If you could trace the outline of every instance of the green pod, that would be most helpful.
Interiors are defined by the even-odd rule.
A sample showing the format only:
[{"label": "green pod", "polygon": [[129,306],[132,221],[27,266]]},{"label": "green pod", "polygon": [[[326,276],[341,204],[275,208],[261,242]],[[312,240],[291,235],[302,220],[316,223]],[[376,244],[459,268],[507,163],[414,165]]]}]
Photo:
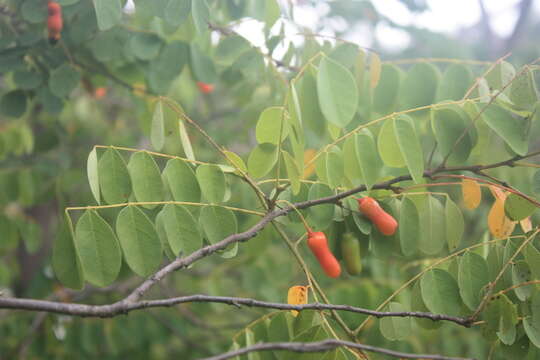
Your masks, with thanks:
[{"label": "green pod", "polygon": [[356,275],[360,273],[362,269],[361,259],[360,254],[360,244],[353,234],[348,232],[343,235],[341,242],[341,251],[342,257],[344,261],[347,272],[351,275]]}]

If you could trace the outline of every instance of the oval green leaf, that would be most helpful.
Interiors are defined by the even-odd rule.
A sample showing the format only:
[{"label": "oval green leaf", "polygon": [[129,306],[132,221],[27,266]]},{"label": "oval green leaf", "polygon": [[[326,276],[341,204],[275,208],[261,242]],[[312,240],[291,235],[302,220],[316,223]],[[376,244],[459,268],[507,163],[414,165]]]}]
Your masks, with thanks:
[{"label": "oval green leaf", "polygon": [[423,181],[424,163],[424,159],[421,144],[417,136],[414,124],[412,118],[406,115],[401,115],[393,120],[394,132],[399,148],[411,175],[413,179],[417,184]]},{"label": "oval green leaf", "polygon": [[92,210],[87,210],[81,217],[76,225],[75,240],[75,247],[79,255],[85,279],[97,286],[106,286],[111,284],[117,277],[119,273],[122,261],[122,255],[118,241],[110,225],[102,219],[96,211]]},{"label": "oval green leaf", "polygon": [[203,164],[198,167],[196,171],[196,177],[199,183],[202,192],[204,196],[209,202],[216,203],[222,202],[224,198],[226,190],[226,185],[225,176],[223,172],[220,167],[213,165]]},{"label": "oval green leaf", "polygon": [[487,262],[483,257],[473,252],[469,251],[464,254],[459,263],[458,277],[459,291],[465,305],[471,310],[475,310],[480,303],[481,300],[484,293],[484,287],[489,283],[489,274]]},{"label": "oval green leaf", "polygon": [[[163,184],[160,171],[153,157],[144,151],[134,153],[131,157],[127,167],[129,171],[133,188],[133,192],[138,202],[158,202],[163,200],[164,193],[163,190]],[[153,208],[157,205],[145,205],[146,208]]]},{"label": "oval green leaf", "polygon": [[436,314],[443,314],[453,316],[460,316],[462,303],[460,298],[458,285],[453,277],[448,272],[441,269],[432,269],[425,273],[421,279],[420,283],[422,298],[427,308],[432,312]]},{"label": "oval green leaf", "polygon": [[289,125],[286,116],[282,107],[273,106],[266,109],[260,114],[256,127],[256,139],[259,144],[268,143],[278,145],[280,141],[280,132],[281,134],[281,141],[285,140],[289,131]]},{"label": "oval green leaf", "polygon": [[149,219],[146,214],[136,206],[126,206],[118,215],[116,222],[116,230],[125,259],[129,267],[137,274],[143,277],[147,277],[158,269],[162,259],[162,249],[160,241],[153,224]]},{"label": "oval green leaf", "polygon": [[174,255],[179,256],[181,252],[183,256],[185,256],[201,248],[202,246],[202,238],[196,220],[191,213],[183,205],[167,204],[160,213],[163,223],[168,241]]},{"label": "oval green leaf", "polygon": [[128,170],[124,160],[115,148],[108,148],[99,160],[98,164],[99,184],[100,182],[101,193],[106,203],[111,204],[126,203],[131,193],[131,182]]},{"label": "oval green leaf", "polygon": [[272,169],[277,162],[278,156],[277,148],[274,144],[265,143],[264,144],[260,144],[253,149],[249,156],[248,161],[248,168],[249,172],[253,177],[258,178],[262,177],[268,174]]},{"label": "oval green leaf", "polygon": [[352,119],[356,111],[358,100],[358,90],[354,79],[350,71],[338,63],[324,56],[319,65],[317,80],[317,91],[320,108],[323,114],[328,121],[337,126],[342,127],[346,126]]},{"label": "oval green leaf", "polygon": [[194,171],[188,163],[179,159],[170,159],[167,163],[163,171],[163,175],[165,178],[171,192],[173,199],[176,201],[194,202],[196,203],[201,201],[201,190]]}]

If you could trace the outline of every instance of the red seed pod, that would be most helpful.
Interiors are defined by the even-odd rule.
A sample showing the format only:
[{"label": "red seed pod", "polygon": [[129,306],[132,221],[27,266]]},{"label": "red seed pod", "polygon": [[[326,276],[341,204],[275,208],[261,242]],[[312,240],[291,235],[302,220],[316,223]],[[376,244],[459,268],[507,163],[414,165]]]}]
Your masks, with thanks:
[{"label": "red seed pod", "polygon": [[214,90],[214,86],[215,85],[202,82],[197,82],[197,85],[200,91],[205,94],[212,93]]},{"label": "red seed pod", "polygon": [[314,232],[308,231],[308,238],[307,240],[308,246],[315,256],[325,273],[330,277],[335,278],[339,276],[341,272],[341,268],[339,263],[330,250],[328,246],[328,242],[326,237],[323,232]]},{"label": "red seed pod", "polygon": [[393,235],[397,229],[398,225],[397,221],[389,214],[381,208],[378,202],[374,199],[370,197],[366,197],[358,199],[359,207],[359,211],[365,215],[377,228],[381,233],[387,236]]},{"label": "red seed pod", "polygon": [[60,38],[63,25],[61,6],[57,3],[53,1],[48,1],[48,17],[47,21],[48,35],[49,41],[53,44],[57,42]]}]

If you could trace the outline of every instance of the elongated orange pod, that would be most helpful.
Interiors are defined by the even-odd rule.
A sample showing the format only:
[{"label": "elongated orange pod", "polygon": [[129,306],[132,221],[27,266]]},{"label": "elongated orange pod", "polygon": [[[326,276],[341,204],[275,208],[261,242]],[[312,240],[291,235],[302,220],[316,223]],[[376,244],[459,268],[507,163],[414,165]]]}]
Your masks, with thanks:
[{"label": "elongated orange pod", "polygon": [[48,17],[47,21],[48,35],[49,41],[53,44],[57,42],[60,38],[60,34],[62,30],[63,26],[62,13],[61,7],[58,3],[53,1],[48,1]]},{"label": "elongated orange pod", "polygon": [[397,221],[389,214],[381,208],[378,202],[374,199],[370,197],[363,197],[365,198],[358,199],[359,211],[365,215],[377,228],[381,233],[387,236],[393,235],[397,229],[398,225]]},{"label": "elongated orange pod", "polygon": [[323,232],[314,232],[308,231],[308,241],[307,239],[308,246],[317,259],[320,265],[328,277],[337,278],[341,273],[341,268],[339,263],[328,247],[328,242],[326,237]]}]

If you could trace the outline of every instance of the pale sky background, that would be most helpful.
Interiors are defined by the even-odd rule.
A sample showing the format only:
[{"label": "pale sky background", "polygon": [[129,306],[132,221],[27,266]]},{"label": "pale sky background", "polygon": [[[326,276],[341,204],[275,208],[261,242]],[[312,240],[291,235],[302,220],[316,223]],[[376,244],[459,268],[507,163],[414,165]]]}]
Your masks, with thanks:
[{"label": "pale sky background", "polygon": [[[427,0],[430,10],[420,14],[413,14],[402,4],[397,0],[372,0],[373,4],[379,12],[397,24],[402,25],[411,25],[449,34],[456,34],[459,30],[478,23],[481,16],[480,6],[477,0]],[[484,5],[489,15],[492,30],[496,35],[507,37],[511,32],[518,16],[518,5],[521,0],[484,0]],[[410,40],[409,35],[404,31],[380,23],[376,28],[375,35],[380,45],[387,51],[400,51],[407,46]],[[303,26],[313,28],[320,17],[328,12],[328,5],[322,2],[315,7],[295,5],[295,21]],[[258,46],[263,46],[264,40],[262,33],[262,25],[256,21],[248,21],[240,24],[236,29],[239,33]],[[371,38],[367,36],[362,37],[363,29],[359,28],[355,32],[354,39],[346,39],[368,48],[371,44]],[[301,39],[294,40],[295,34],[299,31],[286,25],[285,33],[295,43]],[[540,1],[534,1],[532,10],[536,13],[540,13]],[[341,24],[332,24],[337,27]]]}]

